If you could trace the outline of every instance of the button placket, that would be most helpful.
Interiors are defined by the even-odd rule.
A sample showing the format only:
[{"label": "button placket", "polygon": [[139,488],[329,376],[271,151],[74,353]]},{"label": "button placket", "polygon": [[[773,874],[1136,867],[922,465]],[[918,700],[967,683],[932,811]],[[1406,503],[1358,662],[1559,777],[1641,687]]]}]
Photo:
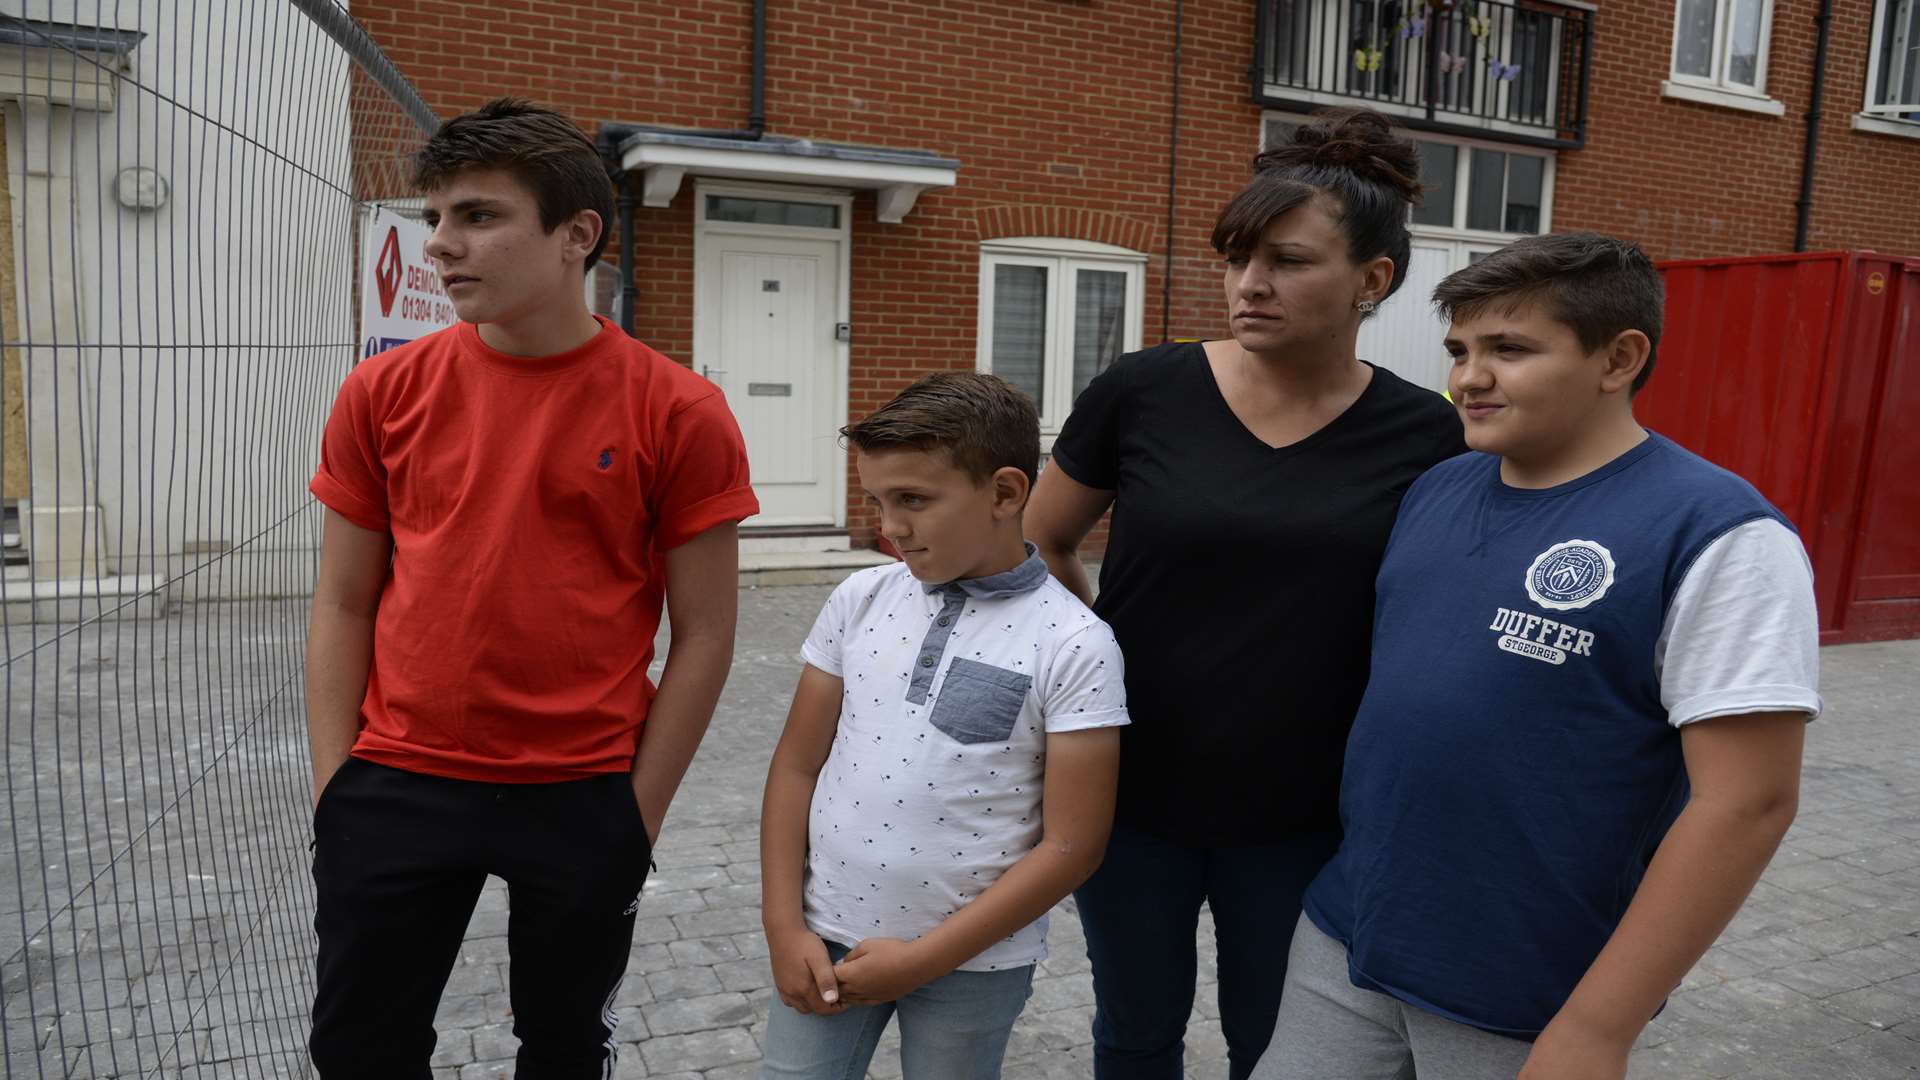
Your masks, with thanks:
[{"label": "button placket", "polygon": [[939,664],[954,633],[956,617],[967,601],[966,593],[952,585],[941,590],[942,608],[932,620],[922,643],[906,697],[907,702],[922,705],[926,704]]}]

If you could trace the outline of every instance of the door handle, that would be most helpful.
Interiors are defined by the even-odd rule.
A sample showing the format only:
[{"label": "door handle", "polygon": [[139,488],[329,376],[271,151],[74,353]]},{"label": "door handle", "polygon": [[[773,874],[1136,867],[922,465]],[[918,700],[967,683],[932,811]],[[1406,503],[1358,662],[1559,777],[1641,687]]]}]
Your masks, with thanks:
[{"label": "door handle", "polygon": [[701,371],[702,376],[712,381],[716,381],[714,376],[726,374],[725,369],[716,369],[703,365]]}]

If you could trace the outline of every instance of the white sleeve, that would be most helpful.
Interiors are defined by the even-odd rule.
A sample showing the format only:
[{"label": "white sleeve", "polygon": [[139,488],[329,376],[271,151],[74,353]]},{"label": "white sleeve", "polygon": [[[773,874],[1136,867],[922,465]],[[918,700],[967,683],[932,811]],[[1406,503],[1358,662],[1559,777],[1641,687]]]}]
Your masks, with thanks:
[{"label": "white sleeve", "polygon": [[1125,705],[1124,670],[1123,656],[1108,625],[1095,619],[1063,640],[1054,657],[1040,698],[1046,732],[1051,733],[1126,725],[1130,722]]},{"label": "white sleeve", "polygon": [[1712,717],[1766,712],[1805,712],[1811,720],[1823,709],[1818,690],[1818,628],[1810,564],[1799,538],[1781,523],[1767,517],[1738,526],[1710,543],[1686,572],[1671,603],[1655,653],[1655,670],[1670,723],[1676,727]]},{"label": "white sleeve", "polygon": [[836,588],[823,606],[801,648],[801,659],[807,664],[835,677],[843,677],[842,655],[849,622],[855,606],[852,601],[855,579],[849,578]]}]

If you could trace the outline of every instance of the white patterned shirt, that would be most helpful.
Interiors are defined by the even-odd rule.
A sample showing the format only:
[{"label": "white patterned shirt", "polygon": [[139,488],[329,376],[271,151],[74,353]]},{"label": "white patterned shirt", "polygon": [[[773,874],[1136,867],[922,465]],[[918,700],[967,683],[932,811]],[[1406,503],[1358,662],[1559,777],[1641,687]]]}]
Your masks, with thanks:
[{"label": "white patterned shirt", "polygon": [[[1054,579],[1029,544],[1029,560],[1004,574],[936,586],[920,583],[901,563],[873,568],[851,576],[830,596],[802,649],[805,662],[844,681],[838,730],[811,799],[803,903],[809,929],[847,947],[869,937],[918,939],[982,892],[1038,843],[1042,833],[1042,798],[1047,734],[1127,724],[1121,654],[1109,628]],[[1045,916],[959,966],[961,970],[994,970],[1036,963],[1045,957]]]}]

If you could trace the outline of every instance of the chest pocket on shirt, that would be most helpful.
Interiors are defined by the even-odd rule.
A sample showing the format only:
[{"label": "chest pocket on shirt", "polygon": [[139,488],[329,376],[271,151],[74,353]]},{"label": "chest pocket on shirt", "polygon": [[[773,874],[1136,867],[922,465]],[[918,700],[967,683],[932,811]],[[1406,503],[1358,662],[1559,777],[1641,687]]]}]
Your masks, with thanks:
[{"label": "chest pocket on shirt", "polygon": [[955,657],[951,662],[930,718],[934,727],[963,745],[1009,740],[1032,681],[1030,676],[970,660]]}]

